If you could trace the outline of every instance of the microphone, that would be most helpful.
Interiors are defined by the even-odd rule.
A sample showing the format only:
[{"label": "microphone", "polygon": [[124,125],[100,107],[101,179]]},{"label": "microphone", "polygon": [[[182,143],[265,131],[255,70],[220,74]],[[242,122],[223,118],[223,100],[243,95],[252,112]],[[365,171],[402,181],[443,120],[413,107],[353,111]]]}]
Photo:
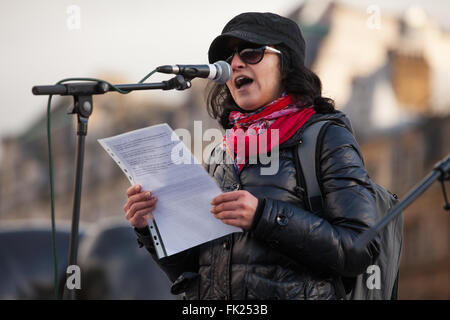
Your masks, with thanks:
[{"label": "microphone", "polygon": [[197,65],[166,65],[158,67],[156,70],[161,73],[178,74],[192,78],[198,77],[202,78],[206,78],[212,80],[217,83],[224,84],[230,79],[232,75],[232,71],[231,67],[227,62],[223,61],[218,61],[213,64]]}]

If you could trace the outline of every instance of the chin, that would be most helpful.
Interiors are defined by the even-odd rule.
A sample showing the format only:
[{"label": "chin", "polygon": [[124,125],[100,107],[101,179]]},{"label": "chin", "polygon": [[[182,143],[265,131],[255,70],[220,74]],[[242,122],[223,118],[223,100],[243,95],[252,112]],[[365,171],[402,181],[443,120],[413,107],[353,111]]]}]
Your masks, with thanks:
[{"label": "chin", "polygon": [[256,106],[248,107],[243,106],[245,107],[239,107],[242,109],[246,111],[254,111],[258,109],[260,107]]},{"label": "chin", "polygon": [[240,108],[247,111],[251,111],[256,110],[261,107],[261,105],[257,103],[250,101],[238,101],[240,102],[236,104],[240,107]]}]

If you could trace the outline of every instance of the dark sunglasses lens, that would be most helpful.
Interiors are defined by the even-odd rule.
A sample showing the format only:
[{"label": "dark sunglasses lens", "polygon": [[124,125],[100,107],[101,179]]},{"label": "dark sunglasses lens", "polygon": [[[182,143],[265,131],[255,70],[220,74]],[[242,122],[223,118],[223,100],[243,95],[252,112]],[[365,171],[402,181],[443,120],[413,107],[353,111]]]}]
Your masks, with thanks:
[{"label": "dark sunglasses lens", "polygon": [[[264,48],[245,48],[247,49],[240,50],[238,54],[241,60],[246,63],[251,64],[255,64],[259,63],[262,59],[264,54]],[[232,61],[235,53],[236,53],[236,51],[233,53],[227,58],[224,60],[228,63],[231,64]]]},{"label": "dark sunglasses lens", "polygon": [[245,49],[239,52],[239,55],[244,62],[251,64],[255,64],[261,61],[264,53],[264,49],[260,48],[256,48],[258,49]]},{"label": "dark sunglasses lens", "polygon": [[234,53],[232,54],[227,58],[224,60],[228,63],[231,64],[232,60],[234,56]]}]

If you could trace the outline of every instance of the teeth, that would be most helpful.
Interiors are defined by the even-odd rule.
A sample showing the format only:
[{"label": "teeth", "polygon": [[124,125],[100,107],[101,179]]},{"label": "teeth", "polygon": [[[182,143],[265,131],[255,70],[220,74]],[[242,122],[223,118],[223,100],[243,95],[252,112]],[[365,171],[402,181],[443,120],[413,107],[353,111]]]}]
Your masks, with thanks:
[{"label": "teeth", "polygon": [[240,76],[235,79],[235,83],[238,89],[244,85],[245,84],[247,84],[253,81],[252,79],[245,76]]}]

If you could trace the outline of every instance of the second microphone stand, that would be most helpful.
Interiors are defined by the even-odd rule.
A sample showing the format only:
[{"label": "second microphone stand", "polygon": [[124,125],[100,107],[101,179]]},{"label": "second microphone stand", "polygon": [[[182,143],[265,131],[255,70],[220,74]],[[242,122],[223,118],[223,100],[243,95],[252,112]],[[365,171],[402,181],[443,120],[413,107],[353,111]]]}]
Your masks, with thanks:
[{"label": "second microphone stand", "polygon": [[397,216],[407,207],[413,202],[437,180],[441,182],[444,200],[445,201],[444,208],[446,210],[450,210],[450,204],[447,197],[445,185],[445,181],[450,181],[450,155],[447,155],[446,157],[437,163],[432,171],[412,190],[405,196],[405,199],[396,204],[375,226],[361,234],[355,243],[355,250],[362,251],[373,238]]}]

